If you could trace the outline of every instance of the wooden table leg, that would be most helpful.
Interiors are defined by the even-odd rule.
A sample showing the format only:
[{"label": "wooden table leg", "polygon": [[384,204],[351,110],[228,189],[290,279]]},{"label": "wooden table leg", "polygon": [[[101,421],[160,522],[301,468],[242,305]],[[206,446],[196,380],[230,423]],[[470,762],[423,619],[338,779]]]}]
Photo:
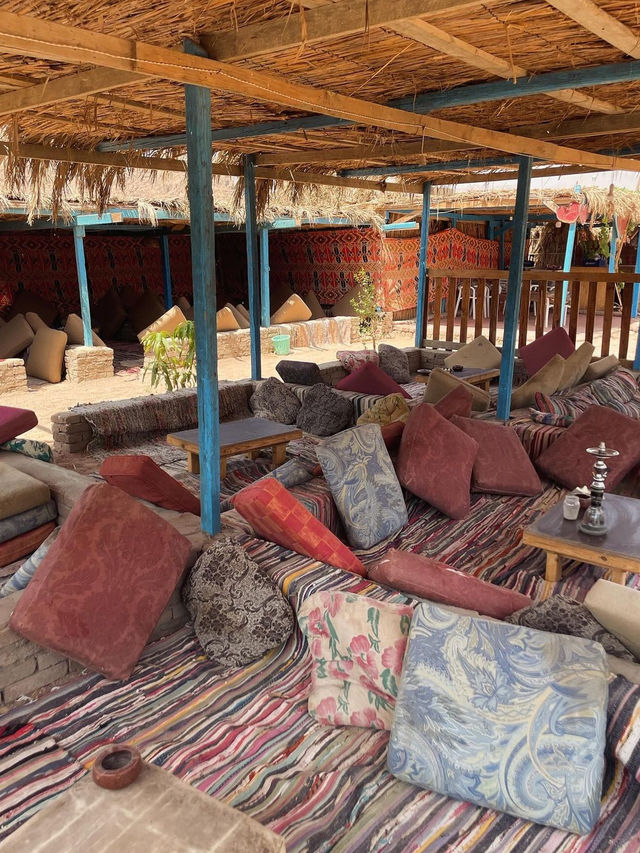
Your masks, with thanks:
[{"label": "wooden table leg", "polygon": [[611,568],[608,573],[610,580],[614,583],[620,584],[624,585],[625,579],[625,574],[624,570]]},{"label": "wooden table leg", "polygon": [[546,559],[546,563],[545,580],[548,582],[555,582],[560,581],[562,576],[561,557],[560,555],[552,552],[547,552]]},{"label": "wooden table leg", "polygon": [[272,468],[276,468],[283,464],[286,460],[286,444],[274,444],[272,447]]},{"label": "wooden table leg", "polygon": [[187,466],[188,472],[195,474],[200,474],[200,468],[199,455],[190,451],[187,451]]}]

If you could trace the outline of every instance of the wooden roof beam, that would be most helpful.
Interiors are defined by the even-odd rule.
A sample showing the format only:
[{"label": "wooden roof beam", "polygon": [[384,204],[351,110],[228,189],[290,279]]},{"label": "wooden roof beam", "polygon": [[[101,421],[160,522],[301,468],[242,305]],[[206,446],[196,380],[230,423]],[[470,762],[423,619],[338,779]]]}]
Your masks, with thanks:
[{"label": "wooden roof beam", "polygon": [[636,59],[640,59],[640,36],[591,0],[546,0],[549,4],[578,23],[583,28],[589,31],[624,53]]}]

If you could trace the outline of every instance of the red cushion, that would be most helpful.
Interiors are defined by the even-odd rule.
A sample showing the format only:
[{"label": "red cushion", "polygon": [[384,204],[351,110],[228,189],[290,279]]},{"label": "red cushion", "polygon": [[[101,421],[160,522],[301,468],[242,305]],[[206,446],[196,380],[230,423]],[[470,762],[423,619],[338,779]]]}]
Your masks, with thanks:
[{"label": "red cushion", "polygon": [[470,418],[472,409],[473,395],[462,383],[434,404],[435,409],[446,419],[450,420],[454,414],[466,418]]},{"label": "red cushion", "polygon": [[473,464],[478,451],[477,442],[447,420],[431,404],[423,403],[413,409],[407,421],[401,440],[397,464],[397,472],[400,483],[413,493],[452,518],[463,518],[470,511],[470,487]]},{"label": "red cushion", "polygon": [[143,455],[115,455],[107,458],[102,464],[99,473],[111,485],[121,489],[134,497],[140,498],[162,507],[180,512],[189,512],[197,515],[201,514],[200,501],[186,488],[163,470],[150,457]]},{"label": "red cushion", "polygon": [[349,374],[337,383],[336,388],[340,390],[351,391],[364,394],[386,396],[396,393],[400,394],[406,398],[411,399],[410,395],[384,371],[372,362],[367,362],[357,370]]},{"label": "red cushion", "polygon": [[185,570],[191,549],[189,540],[154,512],[120,490],[107,484],[88,487],[73,508],[57,537],[19,601],[10,621],[10,628],[34,642],[62,653],[113,679],[125,679],[131,674],[142,650]]},{"label": "red cushion", "polygon": [[584,485],[590,486],[595,458],[586,452],[586,448],[596,446],[603,440],[609,448],[619,450],[620,456],[606,460],[609,471],[606,481],[606,490],[611,492],[622,479],[640,460],[640,421],[601,406],[592,406],[579,416],[571,426],[563,432],[552,445],[537,458],[536,465],[539,471],[552,480],[569,489]]},{"label": "red cushion", "polygon": [[0,567],[7,566],[21,558],[31,554],[40,546],[55,528],[55,522],[48,522],[34,529],[18,535],[7,541],[0,543]]},{"label": "red cushion", "polygon": [[539,494],[542,490],[542,484],[528,455],[514,430],[508,426],[477,419],[465,418],[455,415],[451,418],[452,423],[478,442],[479,448],[472,470],[472,491],[498,494],[531,496]]},{"label": "red cushion", "polygon": [[4,406],[0,406],[0,444],[10,440],[37,426],[38,420],[35,412],[26,409]]},{"label": "red cushion", "polygon": [[519,348],[518,354],[530,376],[532,376],[548,363],[554,355],[559,354],[565,359],[575,351],[575,345],[564,328],[559,326],[525,346]]},{"label": "red cushion", "polygon": [[361,575],[365,575],[365,568],[359,559],[327,528],[317,519],[275,478],[266,477],[243,489],[232,498],[233,507],[252,525],[259,536],[308,557]]},{"label": "red cushion", "polygon": [[395,421],[387,424],[381,425],[381,430],[384,443],[388,450],[394,450],[399,446],[405,425],[403,421]]},{"label": "red cushion", "polygon": [[522,594],[484,581],[454,569],[441,562],[414,553],[390,549],[385,556],[368,570],[368,577],[376,582],[431,601],[472,610],[497,619],[503,619],[512,613],[531,605],[533,600]]}]

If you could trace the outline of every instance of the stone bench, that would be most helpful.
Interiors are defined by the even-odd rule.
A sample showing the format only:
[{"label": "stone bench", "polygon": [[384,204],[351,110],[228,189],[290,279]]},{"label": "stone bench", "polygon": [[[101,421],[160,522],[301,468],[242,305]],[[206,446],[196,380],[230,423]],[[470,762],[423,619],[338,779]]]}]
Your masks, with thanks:
[{"label": "stone bench", "polygon": [[16,391],[27,390],[27,376],[23,359],[15,358],[0,359],[0,394],[9,393]]}]

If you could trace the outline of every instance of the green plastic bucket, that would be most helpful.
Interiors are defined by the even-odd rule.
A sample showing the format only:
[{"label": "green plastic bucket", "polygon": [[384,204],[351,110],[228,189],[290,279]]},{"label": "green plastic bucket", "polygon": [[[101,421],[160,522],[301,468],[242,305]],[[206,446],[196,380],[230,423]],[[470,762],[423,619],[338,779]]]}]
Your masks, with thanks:
[{"label": "green plastic bucket", "polygon": [[288,355],[290,352],[290,335],[275,335],[273,339],[274,350],[276,354],[281,355]]}]

